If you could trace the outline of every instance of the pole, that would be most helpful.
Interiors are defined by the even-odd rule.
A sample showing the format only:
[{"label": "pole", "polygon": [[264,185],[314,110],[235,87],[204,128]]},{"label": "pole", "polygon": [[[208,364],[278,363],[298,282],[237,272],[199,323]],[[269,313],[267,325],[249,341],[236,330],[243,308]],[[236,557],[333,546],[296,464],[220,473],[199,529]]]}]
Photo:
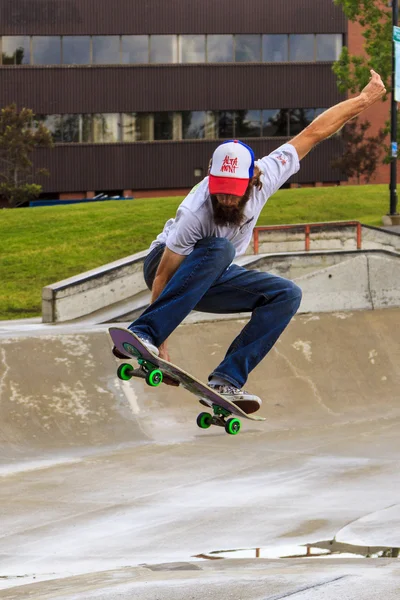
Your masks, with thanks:
[{"label": "pole", "polygon": [[[396,76],[396,60],[395,43],[393,40],[392,57],[392,89],[391,112],[391,144],[392,152],[390,174],[390,215],[397,215],[397,148],[397,103],[395,98]],[[393,27],[398,26],[398,0],[392,0],[392,5]]]}]

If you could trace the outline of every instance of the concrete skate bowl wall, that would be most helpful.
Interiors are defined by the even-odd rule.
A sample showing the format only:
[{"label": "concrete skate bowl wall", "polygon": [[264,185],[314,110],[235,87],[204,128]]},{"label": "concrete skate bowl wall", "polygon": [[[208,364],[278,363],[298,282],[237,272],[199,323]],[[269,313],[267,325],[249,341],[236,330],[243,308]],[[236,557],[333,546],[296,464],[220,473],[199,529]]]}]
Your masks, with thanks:
[{"label": "concrete skate bowl wall", "polygon": [[[44,323],[59,323],[82,319],[87,322],[98,323],[133,320],[145,309],[151,298],[143,278],[143,263],[147,254],[147,250],[45,287],[42,292],[42,318]],[[247,251],[247,256],[240,257],[236,262],[244,264],[252,261],[252,255],[255,251],[255,239],[258,253],[270,253],[279,256],[282,252],[288,270],[295,254],[300,257],[313,253],[322,255],[343,253],[348,256],[352,251],[363,250],[380,250],[394,256],[400,257],[400,235],[375,228],[362,226],[358,223],[348,224],[321,223],[316,225],[299,225],[281,226],[276,230],[255,227],[254,237]],[[309,227],[309,236],[305,238],[305,228]],[[368,306],[350,306],[350,309],[367,307]],[[304,252],[305,246],[312,252]],[[306,265],[307,258],[302,259]]]},{"label": "concrete skate bowl wall", "polygon": [[[149,388],[141,379],[122,383],[116,376],[118,361],[110,354],[110,344],[106,330],[87,334],[65,334],[3,339],[0,351],[0,446],[2,470],[29,468],[26,462],[44,461],[73,460],[89,454],[123,450],[127,446],[154,445],[155,457],[159,446],[193,443],[211,445],[217,451],[243,451],[260,437],[274,448],[301,447],[312,430],[314,437],[332,435],[346,437],[349,428],[365,422],[378,423],[384,437],[386,428],[394,426],[399,418],[398,391],[400,387],[399,353],[400,325],[400,309],[391,310],[304,315],[297,316],[269,355],[251,374],[246,387],[264,399],[261,413],[268,421],[260,424],[244,420],[239,436],[227,436],[223,429],[199,430],[195,419],[202,408],[187,391],[163,385],[159,388]],[[172,360],[203,380],[222,359],[230,343],[246,323],[246,319],[181,326],[170,338]]]}]

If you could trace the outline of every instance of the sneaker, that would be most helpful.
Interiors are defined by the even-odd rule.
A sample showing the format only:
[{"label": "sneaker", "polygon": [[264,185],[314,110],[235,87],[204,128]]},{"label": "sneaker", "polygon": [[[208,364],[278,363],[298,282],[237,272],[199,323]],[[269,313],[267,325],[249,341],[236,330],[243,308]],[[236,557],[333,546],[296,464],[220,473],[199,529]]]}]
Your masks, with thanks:
[{"label": "sneaker", "polygon": [[[135,334],[145,346],[148,350],[157,356],[159,356],[159,351],[157,347],[151,342],[149,338],[146,337],[135,333]],[[121,352],[114,346],[112,350],[113,355],[119,359],[123,360],[124,359],[130,359],[133,357],[128,354],[125,354]]]},{"label": "sneaker", "polygon": [[208,386],[231,402],[235,403],[241,409],[248,414],[258,411],[262,404],[262,400],[255,395],[250,393],[245,390],[237,388],[232,385],[211,385]]},{"label": "sneaker", "polygon": [[139,339],[143,344],[151,353],[157,355],[155,356],[159,356],[159,351],[157,347],[155,346],[150,338],[141,334],[139,334],[134,331],[132,331]]}]

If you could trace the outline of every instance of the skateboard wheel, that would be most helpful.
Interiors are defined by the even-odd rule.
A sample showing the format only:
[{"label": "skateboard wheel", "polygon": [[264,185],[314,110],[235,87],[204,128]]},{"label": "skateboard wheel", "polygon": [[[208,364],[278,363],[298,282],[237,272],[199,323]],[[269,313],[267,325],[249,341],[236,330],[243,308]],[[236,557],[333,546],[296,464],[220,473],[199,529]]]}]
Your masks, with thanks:
[{"label": "skateboard wheel", "polygon": [[121,380],[128,381],[132,378],[132,366],[129,364],[125,363],[121,365],[120,365],[117,371],[117,375]]},{"label": "skateboard wheel", "polygon": [[155,387],[161,384],[163,380],[163,375],[161,371],[157,369],[154,370],[149,372],[146,377],[146,383],[150,386]]},{"label": "skateboard wheel", "polygon": [[231,434],[229,435],[234,435],[238,434],[241,428],[241,423],[239,419],[235,418],[231,418],[226,421],[225,428],[226,433]]},{"label": "skateboard wheel", "polygon": [[197,424],[200,428],[205,429],[209,428],[212,424],[212,421],[213,417],[209,413],[203,412],[204,413],[199,414],[197,418]]}]

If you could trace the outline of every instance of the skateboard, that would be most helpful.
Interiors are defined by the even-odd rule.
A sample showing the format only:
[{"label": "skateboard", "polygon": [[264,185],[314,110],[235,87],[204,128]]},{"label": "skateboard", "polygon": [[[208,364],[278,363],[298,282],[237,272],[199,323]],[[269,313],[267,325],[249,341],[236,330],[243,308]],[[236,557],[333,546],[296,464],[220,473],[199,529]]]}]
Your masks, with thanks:
[{"label": "skateboard", "polygon": [[117,374],[121,380],[127,381],[134,377],[144,378],[149,386],[156,387],[162,383],[164,375],[180,384],[187,390],[196,396],[201,404],[208,407],[212,412],[201,412],[197,418],[197,425],[203,429],[207,429],[213,425],[223,427],[228,434],[233,435],[238,434],[241,428],[241,422],[239,417],[255,421],[264,421],[265,418],[249,414],[259,405],[251,401],[240,401],[243,408],[225,398],[179,367],[151,353],[142,343],[134,333],[126,329],[117,327],[110,327],[109,332],[114,345],[121,354],[127,355],[138,362],[140,368],[134,369],[131,364],[124,363],[119,366]]}]

